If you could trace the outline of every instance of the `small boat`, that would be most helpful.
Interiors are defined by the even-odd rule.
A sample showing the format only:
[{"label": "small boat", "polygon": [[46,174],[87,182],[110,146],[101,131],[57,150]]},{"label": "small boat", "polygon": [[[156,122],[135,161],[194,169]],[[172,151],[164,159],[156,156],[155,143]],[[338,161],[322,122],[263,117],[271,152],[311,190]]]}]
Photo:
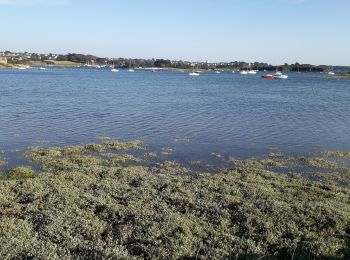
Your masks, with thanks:
[{"label": "small boat", "polygon": [[134,67],[131,61],[130,59],[128,69],[127,71],[130,72],[134,72],[136,71],[132,68]]},{"label": "small boat", "polygon": [[192,73],[189,73],[189,76],[199,76],[200,75],[199,71],[195,71],[194,69],[195,65],[192,65],[193,68]]},{"label": "small boat", "polygon": [[279,71],[279,67],[278,66],[276,67],[275,78],[277,76],[278,77],[283,75],[283,73]]},{"label": "small boat", "polygon": [[218,71],[215,71],[216,74],[220,74],[222,72]]},{"label": "small boat", "polygon": [[240,74],[243,75],[247,75],[248,73],[248,72],[244,70],[245,71],[241,71]]},{"label": "small boat", "polygon": [[281,73],[277,74],[277,72],[274,76],[274,79],[288,79],[288,75],[285,75]]},{"label": "small boat", "polygon": [[46,70],[46,68],[44,67],[40,67],[39,70]]},{"label": "small boat", "polygon": [[258,73],[254,70],[252,68],[251,64],[249,64],[249,69],[248,74],[253,75],[254,75]]},{"label": "small boat", "polygon": [[279,76],[283,75],[283,73],[278,71],[276,71],[275,76]]},{"label": "small boat", "polygon": [[328,73],[327,74],[331,76],[334,76],[335,74],[334,70],[333,72],[333,67],[334,66],[330,67]]},{"label": "small boat", "polygon": [[115,68],[114,62],[111,67],[111,72],[119,72],[119,70]]},{"label": "small boat", "polygon": [[26,70],[32,68],[28,65],[19,65],[17,68],[17,69],[22,70]]},{"label": "small boat", "polygon": [[274,79],[274,75],[270,74],[266,75],[263,75],[262,78],[269,79]]}]

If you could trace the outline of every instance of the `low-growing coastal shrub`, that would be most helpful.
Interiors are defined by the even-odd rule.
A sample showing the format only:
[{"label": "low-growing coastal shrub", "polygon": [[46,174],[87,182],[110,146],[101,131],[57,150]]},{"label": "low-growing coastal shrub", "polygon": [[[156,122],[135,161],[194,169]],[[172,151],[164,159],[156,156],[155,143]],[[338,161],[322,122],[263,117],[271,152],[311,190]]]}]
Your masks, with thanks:
[{"label": "low-growing coastal shrub", "polygon": [[[300,158],[287,158],[283,164],[282,155],[261,160],[245,160],[231,159],[235,164],[232,169],[223,170],[213,174],[195,172],[173,161],[158,162],[152,167],[131,164],[140,161],[136,156],[125,154],[105,154],[105,149],[88,149],[84,146],[64,148],[32,148],[27,151],[28,158],[42,166],[42,171],[34,178],[14,180],[10,178],[0,181],[0,256],[4,259],[255,259],[295,259],[346,258],[350,257],[350,185],[339,185],[338,181],[345,183],[350,180],[350,170],[343,166],[327,165],[322,162],[321,167],[331,166],[329,175],[313,173],[313,179],[307,179],[301,172],[285,175],[272,172],[265,168],[284,166],[290,162],[300,162]],[[18,167],[10,171],[14,175],[36,176],[35,172],[29,168]],[[318,168],[320,161],[316,160]]]},{"label": "low-growing coastal shrub", "polygon": [[35,178],[36,177],[36,173],[35,172],[32,168],[23,166],[21,166],[12,169],[8,171],[7,176],[9,179],[14,180],[18,180]]},{"label": "low-growing coastal shrub", "polygon": [[0,168],[1,168],[5,166],[6,166],[7,162],[4,160],[0,159]]},{"label": "low-growing coastal shrub", "polygon": [[106,137],[102,137],[101,140],[103,145],[104,145],[108,148],[114,150],[125,150],[136,149],[140,149],[142,144],[142,141],[140,140],[136,140],[129,142],[123,142]]}]

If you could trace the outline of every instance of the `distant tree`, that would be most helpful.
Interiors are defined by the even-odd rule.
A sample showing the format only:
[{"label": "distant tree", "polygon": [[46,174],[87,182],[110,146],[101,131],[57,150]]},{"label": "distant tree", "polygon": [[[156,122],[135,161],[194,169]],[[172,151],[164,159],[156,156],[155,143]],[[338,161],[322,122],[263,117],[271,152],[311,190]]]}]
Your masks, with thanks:
[{"label": "distant tree", "polygon": [[68,60],[67,55],[58,55],[57,60],[58,61],[67,61]]},{"label": "distant tree", "polygon": [[170,60],[158,59],[154,62],[154,66],[160,68],[171,67],[172,65],[171,61]]},{"label": "distant tree", "polygon": [[34,61],[38,61],[42,59],[41,58],[39,54],[31,54],[30,59]]}]

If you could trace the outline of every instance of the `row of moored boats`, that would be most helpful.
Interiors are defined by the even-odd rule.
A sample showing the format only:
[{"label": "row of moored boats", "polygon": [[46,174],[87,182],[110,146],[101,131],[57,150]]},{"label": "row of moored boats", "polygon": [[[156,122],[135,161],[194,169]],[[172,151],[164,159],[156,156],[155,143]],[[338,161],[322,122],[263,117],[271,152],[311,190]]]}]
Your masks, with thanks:
[{"label": "row of moored boats", "polygon": [[[276,71],[274,74],[268,74],[261,76],[261,78],[268,79],[288,79],[289,76],[279,71],[278,72],[278,67]],[[258,70],[253,70],[250,65],[248,69],[246,70],[237,71],[241,74],[242,75],[255,75],[260,71]],[[189,76],[199,76],[201,71],[195,71],[193,65],[193,70],[190,74],[189,72]],[[329,75],[334,77],[335,73],[333,70],[334,69],[328,69],[330,70],[326,73]],[[218,74],[222,72],[219,71],[216,71],[214,72]],[[236,71],[232,71],[232,73],[235,73]]]}]

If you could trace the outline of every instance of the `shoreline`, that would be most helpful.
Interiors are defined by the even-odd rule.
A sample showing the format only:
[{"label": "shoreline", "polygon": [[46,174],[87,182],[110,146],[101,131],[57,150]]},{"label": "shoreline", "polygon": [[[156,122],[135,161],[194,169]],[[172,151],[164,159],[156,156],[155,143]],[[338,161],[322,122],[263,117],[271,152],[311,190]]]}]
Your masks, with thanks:
[{"label": "shoreline", "polygon": [[[148,150],[141,141],[123,142],[103,137],[99,143],[62,147],[30,147],[24,153],[27,159],[40,167],[36,170],[21,166],[8,170],[0,182],[0,190],[3,195],[0,201],[1,212],[0,225],[2,244],[0,255],[8,258],[30,256],[45,258],[92,258],[96,257],[132,259],[173,257],[177,259],[185,257],[192,258],[265,257],[289,258],[293,257],[342,257],[350,255],[350,206],[348,202],[350,195],[350,167],[343,161],[350,159],[350,152],[325,151],[318,157],[288,157],[277,151],[270,153],[269,158],[244,160],[232,158],[232,167],[212,174],[197,172],[173,161],[157,161],[158,155]],[[306,165],[317,170],[308,174],[296,171],[300,165]],[[290,169],[283,174],[274,171],[279,167]],[[153,164],[145,166],[147,158],[155,160]],[[135,151],[144,157],[133,155]],[[15,237],[20,231],[21,237]]]}]

